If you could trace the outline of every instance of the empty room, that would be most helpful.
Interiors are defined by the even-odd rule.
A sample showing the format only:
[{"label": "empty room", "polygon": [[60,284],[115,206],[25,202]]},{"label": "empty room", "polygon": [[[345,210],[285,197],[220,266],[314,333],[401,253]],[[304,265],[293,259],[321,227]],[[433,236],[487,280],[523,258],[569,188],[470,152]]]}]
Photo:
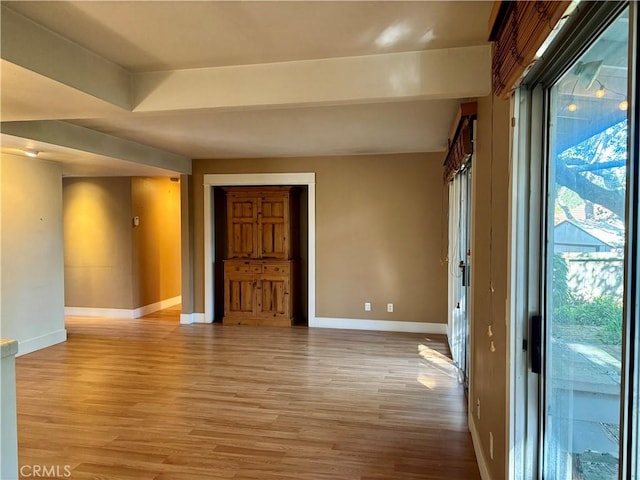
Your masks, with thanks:
[{"label": "empty room", "polygon": [[0,212],[1,480],[41,478],[171,480],[212,479],[405,480],[636,479],[638,460],[638,195],[638,2],[536,1],[1,1]]}]

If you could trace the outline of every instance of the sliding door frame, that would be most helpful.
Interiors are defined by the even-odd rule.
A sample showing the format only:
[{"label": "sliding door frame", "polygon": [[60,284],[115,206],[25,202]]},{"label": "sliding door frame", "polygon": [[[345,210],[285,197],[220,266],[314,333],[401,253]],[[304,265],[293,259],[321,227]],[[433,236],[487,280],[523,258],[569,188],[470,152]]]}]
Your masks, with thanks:
[{"label": "sliding door frame", "polygon": [[625,293],[623,329],[623,344],[622,397],[626,404],[621,416],[622,429],[620,458],[621,462],[621,479],[636,479],[640,473],[639,459],[640,449],[640,393],[640,329],[638,325],[640,317],[640,155],[640,78],[638,55],[640,54],[640,38],[639,11],[637,2],[630,2],[629,19],[629,83],[628,96],[630,112],[629,116],[628,171],[626,215],[627,238],[625,249]]},{"label": "sliding door frame", "polygon": [[[546,257],[546,228],[542,212],[546,211],[546,186],[548,175],[548,135],[549,89],[575,62],[629,4],[625,2],[583,2],[543,56],[530,72],[512,98],[512,116],[514,120],[511,149],[512,155],[510,230],[510,291],[509,306],[513,323],[508,330],[511,360],[508,372],[509,442],[508,478],[512,479],[529,478],[542,478],[543,429],[544,425],[543,377],[531,372],[530,318],[534,315],[543,313],[544,274],[541,261]],[[640,328],[636,325],[640,318],[640,229],[639,225],[640,179],[640,107],[638,103],[640,92],[639,61],[640,29],[638,25],[638,4],[630,1],[629,72],[629,133],[626,225],[627,231],[625,277],[625,306],[623,324],[623,356],[620,437],[620,479],[630,480],[639,476],[640,428],[639,399],[640,377]],[[541,366],[544,373],[544,353]]]}]

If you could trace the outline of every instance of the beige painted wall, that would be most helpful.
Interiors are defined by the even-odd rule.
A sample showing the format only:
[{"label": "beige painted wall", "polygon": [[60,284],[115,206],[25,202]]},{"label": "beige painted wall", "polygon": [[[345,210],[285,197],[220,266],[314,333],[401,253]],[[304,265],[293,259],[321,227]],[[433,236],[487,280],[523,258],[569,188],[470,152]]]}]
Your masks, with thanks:
[{"label": "beige painted wall", "polygon": [[[447,283],[443,249],[441,242],[443,197],[441,174],[442,153],[420,154],[377,155],[266,159],[195,160],[193,164],[194,179],[195,255],[194,302],[196,311],[202,312],[204,308],[203,195],[203,175],[217,173],[257,173],[316,172],[316,315],[320,317],[389,320],[440,323],[446,323]],[[373,302],[372,312],[364,312],[364,301]],[[395,313],[386,313],[386,303],[394,303]]]},{"label": "beige painted wall", "polygon": [[2,285],[1,294],[0,335],[4,338],[19,340],[19,355],[66,340],[64,321],[62,201],[62,171],[60,165],[51,162],[5,154],[0,157],[1,181],[1,225],[2,239],[0,252]]},{"label": "beige painted wall", "polygon": [[135,308],[179,296],[181,291],[180,222],[180,184],[164,177],[133,177],[132,182],[132,215],[140,217],[140,223],[138,227],[133,228],[133,277],[134,293],[133,304]]},{"label": "beige painted wall", "polygon": [[[106,177],[102,178],[69,178],[64,180],[65,296],[65,305],[70,307],[133,309],[180,295],[180,184],[171,182],[168,178]],[[140,226],[133,228],[132,218],[136,215],[141,216]]]},{"label": "beige painted wall", "polygon": [[[506,479],[507,455],[506,371],[509,360],[509,354],[506,335],[506,311],[508,264],[508,246],[509,164],[509,135],[510,125],[509,102],[486,97],[478,100],[478,109],[476,157],[473,167],[473,198],[472,245],[470,338],[471,356],[470,413],[476,426],[482,451],[493,480]],[[494,458],[490,460],[490,432],[493,436]],[[480,419],[477,415],[476,401],[480,399]],[[493,332],[493,338],[488,335],[489,325]],[[491,352],[491,340],[496,350]]]},{"label": "beige painted wall", "polygon": [[133,304],[131,221],[131,177],[106,177],[104,178],[68,178],[64,180],[65,293],[65,306],[70,307],[81,307],[131,309]]}]

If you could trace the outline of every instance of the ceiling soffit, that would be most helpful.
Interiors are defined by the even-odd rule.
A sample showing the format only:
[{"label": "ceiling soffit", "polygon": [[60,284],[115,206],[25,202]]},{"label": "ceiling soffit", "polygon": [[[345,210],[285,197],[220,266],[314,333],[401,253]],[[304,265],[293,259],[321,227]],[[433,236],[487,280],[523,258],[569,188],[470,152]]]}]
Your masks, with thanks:
[{"label": "ceiling soffit", "polygon": [[[378,50],[386,53],[241,65],[175,69],[134,73],[6,7],[18,7],[14,2],[2,2],[2,93],[3,121],[68,119],[73,122],[106,131],[111,135],[143,143],[154,138],[152,134],[141,137],[134,133],[134,125],[139,125],[138,131],[143,132],[147,123],[166,133],[167,142],[160,138],[148,144],[188,157],[189,149],[170,139],[188,137],[185,127],[172,119],[176,114],[183,117],[187,126],[195,118],[209,115],[215,112],[275,110],[308,109],[368,104],[403,103],[430,100],[455,101],[487,95],[490,89],[490,50],[488,45],[462,46],[429,50],[396,52],[378,44]],[[224,156],[231,157],[251,152],[261,157],[272,151],[261,140],[264,132],[243,131],[247,144],[244,149],[238,145],[220,148],[225,142],[215,144],[205,132],[197,131],[201,137],[189,139],[199,146],[198,153],[224,151]],[[376,128],[372,125],[370,138],[361,138],[357,144],[336,137],[344,130],[336,123],[331,130],[342,150],[328,149],[325,154],[358,153],[387,153],[394,151],[415,151],[416,143],[390,146],[388,152],[379,144],[367,149],[367,142],[373,146]],[[283,149],[282,155],[323,155],[322,145],[304,145],[299,142],[291,150]],[[445,138],[419,147],[425,150],[441,150]],[[86,8],[78,2],[56,2],[55,8]],[[366,119],[359,118],[361,131],[367,131]],[[287,134],[282,132],[276,142],[287,143]],[[316,116],[319,120],[318,128],[327,123],[323,116]],[[433,108],[434,115],[442,114],[442,108]],[[420,46],[407,40],[404,45]],[[453,111],[450,103],[445,111]],[[136,121],[118,121],[131,118]]]}]

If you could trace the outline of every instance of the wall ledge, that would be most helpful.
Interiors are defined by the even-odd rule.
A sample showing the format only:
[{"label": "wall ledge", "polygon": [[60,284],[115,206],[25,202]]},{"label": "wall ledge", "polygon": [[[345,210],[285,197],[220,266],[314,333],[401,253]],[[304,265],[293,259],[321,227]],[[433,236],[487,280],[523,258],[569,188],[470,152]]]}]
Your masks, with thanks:
[{"label": "wall ledge", "polygon": [[18,343],[14,340],[3,340],[0,340],[0,389],[2,393],[1,409],[0,414],[0,459],[0,477],[8,479],[14,478],[18,478],[18,452],[17,429],[16,386],[15,363],[15,355],[18,350]]},{"label": "wall ledge", "polygon": [[18,350],[18,342],[14,340],[2,339],[0,342],[0,357],[2,358],[10,356],[14,356]]}]

